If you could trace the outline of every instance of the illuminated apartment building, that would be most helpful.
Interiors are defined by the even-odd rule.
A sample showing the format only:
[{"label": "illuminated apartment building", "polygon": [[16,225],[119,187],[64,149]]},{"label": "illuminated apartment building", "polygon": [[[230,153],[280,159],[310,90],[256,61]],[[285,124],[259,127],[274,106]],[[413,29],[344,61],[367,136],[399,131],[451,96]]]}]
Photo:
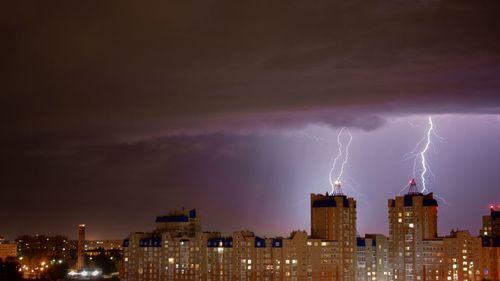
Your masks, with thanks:
[{"label": "illuminated apartment building", "polygon": [[398,196],[394,199],[388,199],[389,217],[389,259],[393,269],[391,275],[394,280],[415,281],[423,280],[424,276],[423,242],[427,240],[432,240],[437,238],[437,212],[438,204],[431,193],[424,195],[417,190],[415,180],[411,180],[408,193],[403,196]]},{"label": "illuminated apartment building", "polygon": [[168,233],[156,236],[152,233],[133,233],[125,242],[125,265],[124,280],[135,280],[139,281],[150,280],[242,280],[283,280],[287,281],[298,280],[340,280],[340,273],[341,269],[338,262],[338,246],[336,242],[308,238],[307,233],[302,231],[293,232],[289,238],[261,238],[248,231],[234,233],[231,237],[223,237],[216,233],[199,233],[194,237],[173,237]]},{"label": "illuminated apartment building", "polygon": [[482,271],[481,273],[485,280],[500,281],[500,238],[492,238],[486,239],[483,236],[482,241],[481,256],[483,261],[482,266]]},{"label": "illuminated apartment building", "polygon": [[422,270],[418,272],[417,279],[422,281],[445,280],[447,275],[446,272],[445,244],[442,238],[435,238],[433,239],[426,239],[419,242],[422,245],[421,250],[415,253],[415,256],[419,257],[418,262],[419,267]]},{"label": "illuminated apartment building", "polygon": [[124,252],[124,280],[136,281],[149,280],[179,280],[181,276],[187,280],[200,280],[200,257],[203,246],[199,244],[203,241],[203,236],[199,230],[200,224],[195,210],[184,210],[171,213],[165,216],[156,217],[156,230],[150,233],[133,233],[123,242]]},{"label": "illuminated apartment building", "polygon": [[213,238],[208,240],[207,255],[206,263],[208,267],[206,280],[326,280],[339,280],[339,267],[336,261],[338,253],[338,245],[334,242],[308,238],[307,233],[302,231],[293,232],[289,238],[263,238],[256,236],[250,232],[235,232],[232,237],[224,238]]},{"label": "illuminated apartment building", "polygon": [[[485,278],[491,280],[491,276],[495,274],[495,266],[492,260],[495,250],[491,247],[485,250],[485,244],[493,240],[473,236],[467,231],[452,230],[449,236],[437,237],[437,213],[438,205],[431,192],[425,195],[417,191],[415,180],[411,180],[408,194],[394,198],[389,200],[389,245],[390,260],[393,270],[391,274],[392,280],[419,281],[435,280],[458,281],[479,281]],[[492,231],[487,224],[490,220],[483,218],[486,223],[481,231],[483,234]]]},{"label": "illuminated apartment building", "polygon": [[367,234],[364,238],[358,237],[357,240],[357,281],[389,281],[389,274],[390,270],[388,260],[388,239],[384,235],[378,234]]},{"label": "illuminated apartment building", "polygon": [[[194,210],[184,210],[157,218],[157,229],[149,233],[132,233],[124,242],[124,270],[123,279],[130,281],[181,280],[227,280],[256,281],[260,280],[293,281],[305,280],[332,281],[349,280],[350,275],[344,273],[345,267],[355,273],[355,266],[350,264],[355,252],[342,253],[349,246],[355,245],[349,238],[354,233],[351,225],[342,224],[348,230],[336,232],[340,241],[330,239],[309,237],[305,231],[295,231],[287,238],[278,237],[272,238],[259,237],[248,231],[235,232],[229,237],[224,237],[217,233],[201,232],[199,220]],[[342,208],[349,209],[347,203],[352,207],[346,212],[339,212],[336,222],[355,221],[355,214],[352,210],[356,203],[351,199],[329,196],[325,196],[325,200],[342,200],[335,203]],[[313,202],[313,209],[319,208]],[[342,257],[350,260],[343,262]],[[341,227],[334,225],[334,230]],[[332,207],[329,202],[327,208]]]},{"label": "illuminated apartment building", "polygon": [[444,274],[447,280],[460,281],[480,281],[483,277],[484,261],[482,258],[482,241],[480,237],[472,237],[468,231],[451,231],[449,236],[445,236],[443,239],[444,253]]},{"label": "illuminated apartment building", "polygon": [[343,195],[337,182],[333,194],[311,194],[311,236],[304,231],[293,231],[289,237],[260,238],[250,231],[239,231],[225,237],[216,232],[202,232],[200,222],[195,210],[181,210],[156,218],[156,229],[148,233],[132,233],[124,242],[124,261],[123,280],[133,281],[188,280],[219,281],[402,281],[479,281],[486,280],[499,281],[500,255],[500,238],[494,235],[500,212],[492,208],[490,212],[490,218],[485,218],[481,237],[473,237],[466,231],[454,230],[446,237],[437,237],[437,217],[438,205],[432,193],[424,194],[418,192],[414,179],[407,194],[388,200],[389,237],[377,234],[368,234],[356,239],[356,201]]},{"label": "illuminated apartment building", "polygon": [[486,280],[500,281],[500,207],[496,208],[492,204],[490,207],[490,214],[487,216],[483,216],[483,226],[480,232],[481,237],[482,241],[482,251],[483,267],[482,274]]},{"label": "illuminated apartment building", "polygon": [[427,239],[422,241],[422,252],[416,254],[421,257],[420,262],[422,269],[420,276],[422,280],[430,280],[477,281],[482,280],[482,268],[483,261],[481,255],[481,239],[470,235],[468,231],[452,230],[448,236],[432,239]]},{"label": "illuminated apartment building", "polygon": [[311,194],[311,238],[320,239],[337,242],[339,246],[339,254],[340,280],[347,281],[352,281],[356,280],[356,211],[356,201],[352,198],[348,198],[343,194],[340,186],[340,182],[336,182],[334,188],[333,195]]}]

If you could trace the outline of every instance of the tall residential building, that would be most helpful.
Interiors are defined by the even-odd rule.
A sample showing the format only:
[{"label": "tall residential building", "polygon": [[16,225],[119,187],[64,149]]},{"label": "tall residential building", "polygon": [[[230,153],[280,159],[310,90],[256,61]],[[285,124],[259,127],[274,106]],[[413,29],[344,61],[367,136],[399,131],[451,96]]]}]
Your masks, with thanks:
[{"label": "tall residential building", "polygon": [[[124,253],[123,281],[191,280],[216,281],[398,281],[500,281],[500,237],[494,236],[494,222],[499,213],[492,209],[479,238],[472,236],[467,231],[453,230],[448,236],[437,237],[437,215],[438,205],[432,193],[424,194],[418,191],[413,179],[407,194],[388,200],[389,238],[379,234],[368,234],[363,237],[356,238],[356,201],[343,195],[337,182],[333,194],[311,194],[311,236],[304,231],[293,231],[289,237],[260,238],[250,231],[238,231],[227,237],[215,232],[202,232],[200,221],[195,210],[176,211],[156,218],[156,229],[151,232],[132,233],[123,241]],[[490,236],[484,236],[486,230]]]},{"label": "tall residential building", "polygon": [[482,241],[482,256],[484,263],[483,274],[485,279],[489,280],[498,281],[500,280],[500,208],[496,208],[492,205],[490,208],[490,214],[482,218],[483,225],[480,234]]},{"label": "tall residential building", "polygon": [[323,239],[329,241],[336,241],[339,245],[340,278],[344,281],[354,281],[356,278],[356,217],[356,202],[353,198],[349,198],[341,192],[340,182],[336,181],[332,195],[326,194],[311,194],[311,238],[316,239]]},{"label": "tall residential building", "polygon": [[424,274],[424,260],[422,255],[423,249],[423,241],[428,240],[432,240],[438,238],[437,233],[437,216],[438,204],[431,193],[425,195],[417,190],[415,179],[410,182],[408,193],[403,196],[398,196],[394,199],[388,199],[389,219],[389,244],[390,260],[393,270],[391,274],[394,280],[402,280],[406,281],[423,280]]},{"label": "tall residential building", "polygon": [[494,205],[490,205],[490,214],[482,217],[482,228],[480,232],[480,236],[499,237],[500,237],[500,205],[497,209]]},{"label": "tall residential building", "polygon": [[498,209],[493,206],[491,206],[490,211],[490,216],[491,232],[491,236],[494,237],[500,237],[500,206]]},{"label": "tall residential building", "polygon": [[85,225],[81,223],[78,227],[78,236],[77,255],[77,269],[78,271],[82,271],[84,269],[85,249],[84,250],[85,244]]},{"label": "tall residential building", "polygon": [[498,281],[500,280],[500,238],[482,237],[482,246],[481,250],[482,266],[482,275],[485,280]]},{"label": "tall residential building", "polygon": [[390,269],[388,261],[388,240],[386,236],[379,234],[366,234],[364,238],[360,237],[357,238],[357,281],[388,281]]}]

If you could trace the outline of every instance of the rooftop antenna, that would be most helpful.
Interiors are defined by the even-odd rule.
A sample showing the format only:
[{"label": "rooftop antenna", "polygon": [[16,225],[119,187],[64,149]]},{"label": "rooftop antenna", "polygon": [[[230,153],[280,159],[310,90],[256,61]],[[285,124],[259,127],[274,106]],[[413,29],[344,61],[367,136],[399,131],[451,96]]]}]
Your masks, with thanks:
[{"label": "rooftop antenna", "polygon": [[342,183],[338,180],[337,179],[334,183],[332,194],[334,196],[342,196],[344,195],[342,191],[341,184]]},{"label": "rooftop antenna", "polygon": [[417,187],[415,179],[414,178],[410,181],[409,186],[408,193],[406,194],[413,195],[418,194],[420,193]]}]

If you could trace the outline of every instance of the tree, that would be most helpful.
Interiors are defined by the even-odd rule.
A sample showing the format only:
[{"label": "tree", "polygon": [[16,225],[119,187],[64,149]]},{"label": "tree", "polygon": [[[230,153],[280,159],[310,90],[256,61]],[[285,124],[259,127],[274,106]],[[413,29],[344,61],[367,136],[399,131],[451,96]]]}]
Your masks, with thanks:
[{"label": "tree", "polygon": [[10,260],[2,261],[0,258],[0,280],[10,280],[12,281],[23,280],[22,276],[22,272],[20,270],[20,264],[15,261]]}]

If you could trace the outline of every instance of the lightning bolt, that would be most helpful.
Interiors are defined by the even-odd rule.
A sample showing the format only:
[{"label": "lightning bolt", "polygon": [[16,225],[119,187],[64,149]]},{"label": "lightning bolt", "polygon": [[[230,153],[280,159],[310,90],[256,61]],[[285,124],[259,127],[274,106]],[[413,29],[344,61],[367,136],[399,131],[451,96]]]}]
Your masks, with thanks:
[{"label": "lightning bolt", "polygon": [[425,176],[428,170],[428,165],[426,157],[426,154],[431,144],[431,135],[434,131],[434,124],[430,115],[428,118],[428,127],[426,135],[426,140],[425,145],[423,149],[420,153],[421,163],[421,172],[420,176],[422,184],[422,188],[421,192],[423,193],[428,190],[427,189],[426,182],[426,178]]},{"label": "lightning bolt", "polygon": [[[428,186],[428,180],[427,175],[434,177],[434,175],[430,167],[427,157],[428,152],[431,147],[435,148],[433,142],[433,137],[441,141],[445,138],[440,137],[437,132],[431,115],[427,119],[427,124],[424,137],[417,143],[413,150],[405,155],[403,160],[413,159],[413,178],[416,178],[418,173],[422,186],[422,188],[420,192],[424,193],[428,191],[427,184]],[[418,164],[420,164],[420,168],[417,168]],[[409,186],[407,185],[403,190]]]},{"label": "lightning bolt", "polygon": [[340,139],[341,135],[345,128],[343,127],[342,127],[337,136],[338,152],[337,156],[335,157],[331,168],[329,174],[329,179],[332,190],[334,186],[333,175],[333,174],[336,168],[336,164],[338,160],[342,155],[342,149],[343,145]]},{"label": "lightning bolt", "polygon": [[[337,185],[340,184],[340,180],[344,172],[347,163],[349,159],[349,150],[353,137],[350,131],[343,127],[342,127],[337,136],[338,152],[333,162],[332,167],[329,173],[329,180],[332,190],[332,195],[336,184]],[[344,144],[342,141],[342,136],[344,131],[347,131],[348,139],[344,149]],[[340,168],[336,177],[334,175],[337,169],[337,162],[343,157],[342,163],[340,164]],[[345,154],[344,152],[345,149]]]},{"label": "lightning bolt", "polygon": [[347,133],[349,137],[345,150],[345,157],[343,162],[342,163],[341,168],[339,174],[337,178],[337,179],[339,182],[344,172],[344,168],[347,163],[349,159],[349,150],[353,137],[350,131],[348,129]]}]

